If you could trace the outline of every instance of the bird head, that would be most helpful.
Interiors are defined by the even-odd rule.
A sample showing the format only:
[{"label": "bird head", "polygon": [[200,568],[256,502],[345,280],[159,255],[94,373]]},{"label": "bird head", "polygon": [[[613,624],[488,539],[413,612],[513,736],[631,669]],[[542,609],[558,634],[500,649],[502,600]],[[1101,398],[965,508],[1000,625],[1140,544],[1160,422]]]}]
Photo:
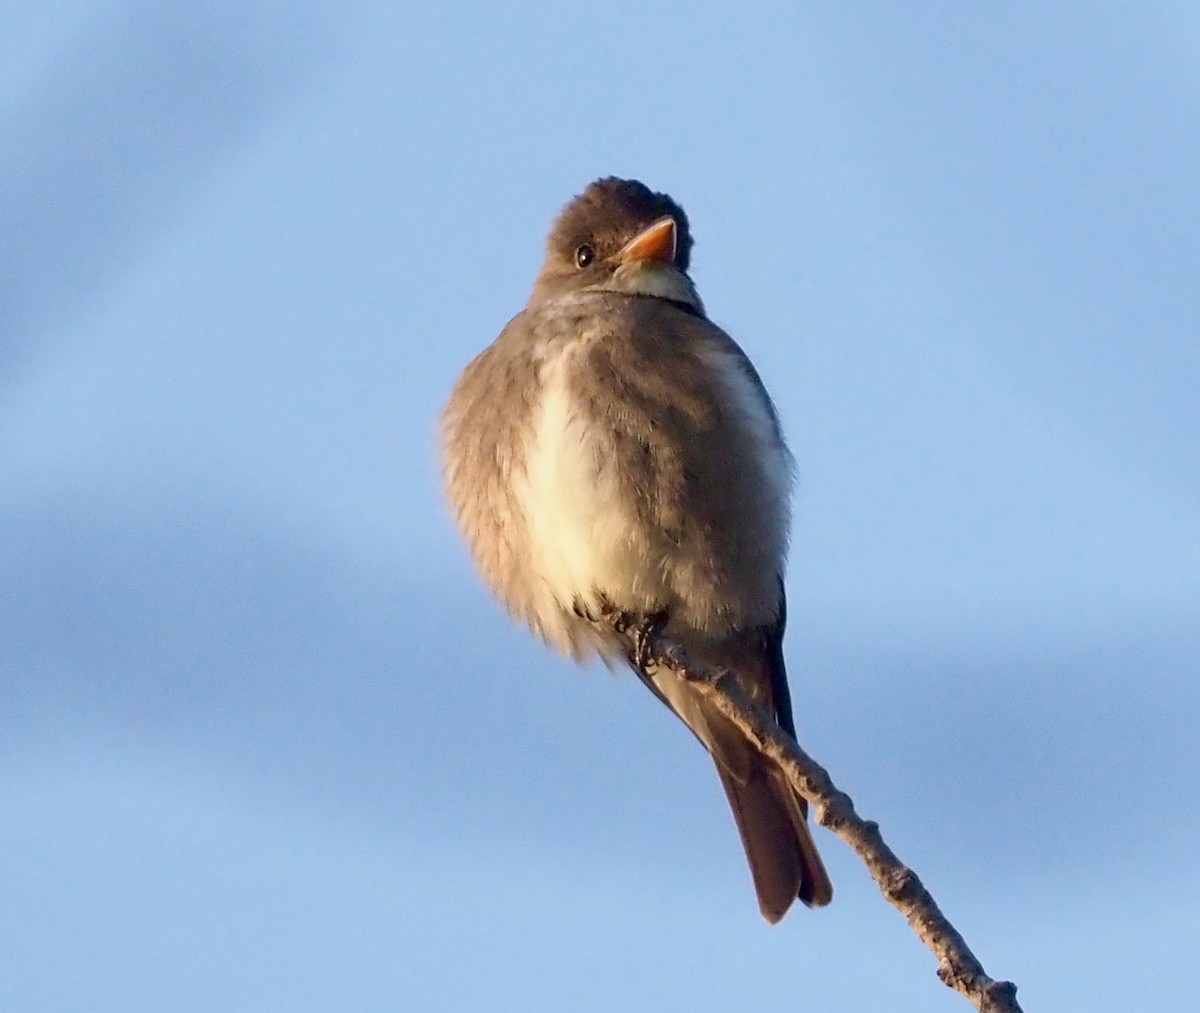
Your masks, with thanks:
[{"label": "bird head", "polygon": [[702,315],[703,307],[687,272],[692,242],[686,212],[667,195],[652,191],[641,182],[608,177],[594,182],[567,204],[554,222],[547,241],[546,259],[535,283],[534,299],[551,298],[568,292],[605,291],[667,299]]}]

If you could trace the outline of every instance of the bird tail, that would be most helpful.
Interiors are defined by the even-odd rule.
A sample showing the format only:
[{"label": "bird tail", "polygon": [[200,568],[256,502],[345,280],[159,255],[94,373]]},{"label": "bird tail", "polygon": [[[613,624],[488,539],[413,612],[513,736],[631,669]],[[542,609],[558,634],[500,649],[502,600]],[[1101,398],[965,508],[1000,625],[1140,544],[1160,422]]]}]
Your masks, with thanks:
[{"label": "bird tail", "polygon": [[[798,897],[808,907],[821,907],[832,901],[832,885],[813,840],[807,821],[807,803],[793,792],[779,767],[762,755],[731,722],[703,700],[694,687],[665,667],[650,673],[633,666],[641,679],[689,728],[711,754],[738,827],[762,913],[773,924],[779,921]],[[770,666],[783,663],[781,658],[747,656],[744,652],[738,657],[741,680],[747,689],[777,716],[785,730],[794,734],[785,678],[781,668],[776,672]],[[706,659],[711,664],[729,664],[726,658],[718,656]]]},{"label": "bird tail", "polygon": [[780,771],[758,758],[753,758],[743,780],[737,780],[718,759],[715,763],[744,847],[762,914],[772,924],[779,921],[798,897],[808,907],[825,906],[832,898],[832,885],[811,835],[806,818],[806,804],[793,793]]}]

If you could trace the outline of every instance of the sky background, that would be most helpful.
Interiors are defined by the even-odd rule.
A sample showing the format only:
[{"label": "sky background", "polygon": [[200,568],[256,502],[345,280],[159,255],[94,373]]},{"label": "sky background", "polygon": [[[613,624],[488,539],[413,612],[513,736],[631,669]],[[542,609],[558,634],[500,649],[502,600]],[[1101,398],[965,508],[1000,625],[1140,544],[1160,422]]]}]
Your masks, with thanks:
[{"label": "sky background", "polygon": [[798,463],[788,654],[802,740],[921,876],[993,975],[1017,981],[1025,1010],[1186,1009],[1200,937],[1200,747],[1200,131],[1200,17],[1194,4],[664,4],[129,3],[0,4],[0,945],[0,1008],[11,1011],[722,1011],[734,1008],[933,1011],[970,1008],[937,982],[931,958],[836,837],[817,831],[838,892],[833,906],[766,926],[709,759],[634,679],[559,660],[505,618],[474,575],[440,498],[435,420],[457,373],[525,302],[551,217],[593,177],[634,175],[682,202],[696,234],[693,276],[713,318],[743,343],[773,392]]}]

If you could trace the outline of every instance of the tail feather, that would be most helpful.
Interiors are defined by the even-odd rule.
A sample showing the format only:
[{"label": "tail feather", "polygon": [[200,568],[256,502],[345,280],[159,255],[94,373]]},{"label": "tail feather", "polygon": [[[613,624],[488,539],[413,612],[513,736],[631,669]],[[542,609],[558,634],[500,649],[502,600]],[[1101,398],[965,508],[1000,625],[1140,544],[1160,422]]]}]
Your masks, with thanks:
[{"label": "tail feather", "polygon": [[[682,720],[711,754],[737,825],[763,915],[770,923],[778,923],[797,898],[810,907],[825,906],[832,898],[832,886],[812,838],[806,817],[807,804],[793,792],[779,768],[762,756],[735,725],[705,702],[694,687],[668,669],[642,670],[634,668],[648,687]],[[745,690],[776,716],[785,731],[794,734],[788,690],[780,650],[755,652],[734,641],[731,645],[686,645],[707,663],[735,669]]]},{"label": "tail feather", "polygon": [[811,836],[801,804],[779,773],[758,762],[752,763],[748,777],[743,781],[735,779],[718,761],[716,766],[742,840],[762,914],[772,924],[779,921],[798,897],[808,907],[825,906],[832,898],[832,885]]}]

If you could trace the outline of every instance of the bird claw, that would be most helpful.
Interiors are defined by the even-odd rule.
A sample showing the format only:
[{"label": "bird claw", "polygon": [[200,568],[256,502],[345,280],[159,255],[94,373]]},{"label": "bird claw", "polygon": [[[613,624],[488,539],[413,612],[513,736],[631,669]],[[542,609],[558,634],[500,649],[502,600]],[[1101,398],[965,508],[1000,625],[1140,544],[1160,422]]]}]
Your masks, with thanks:
[{"label": "bird claw", "polygon": [[666,622],[668,616],[664,611],[642,616],[630,621],[625,631],[632,644],[630,660],[639,670],[646,670],[653,659],[655,643],[657,636]]},{"label": "bird claw", "polygon": [[[572,610],[576,616],[594,624],[605,622],[615,627],[619,617],[626,615],[614,607],[605,596],[596,594],[586,600],[580,596],[576,596],[572,603]],[[619,628],[618,632],[625,632]]]},{"label": "bird claw", "polygon": [[611,602],[602,596],[597,599],[594,607],[580,598],[573,600],[572,609],[577,616],[593,623],[606,622],[616,633],[630,642],[629,660],[636,668],[644,670],[653,660],[655,639],[668,619],[666,611],[638,614],[616,608]]}]

